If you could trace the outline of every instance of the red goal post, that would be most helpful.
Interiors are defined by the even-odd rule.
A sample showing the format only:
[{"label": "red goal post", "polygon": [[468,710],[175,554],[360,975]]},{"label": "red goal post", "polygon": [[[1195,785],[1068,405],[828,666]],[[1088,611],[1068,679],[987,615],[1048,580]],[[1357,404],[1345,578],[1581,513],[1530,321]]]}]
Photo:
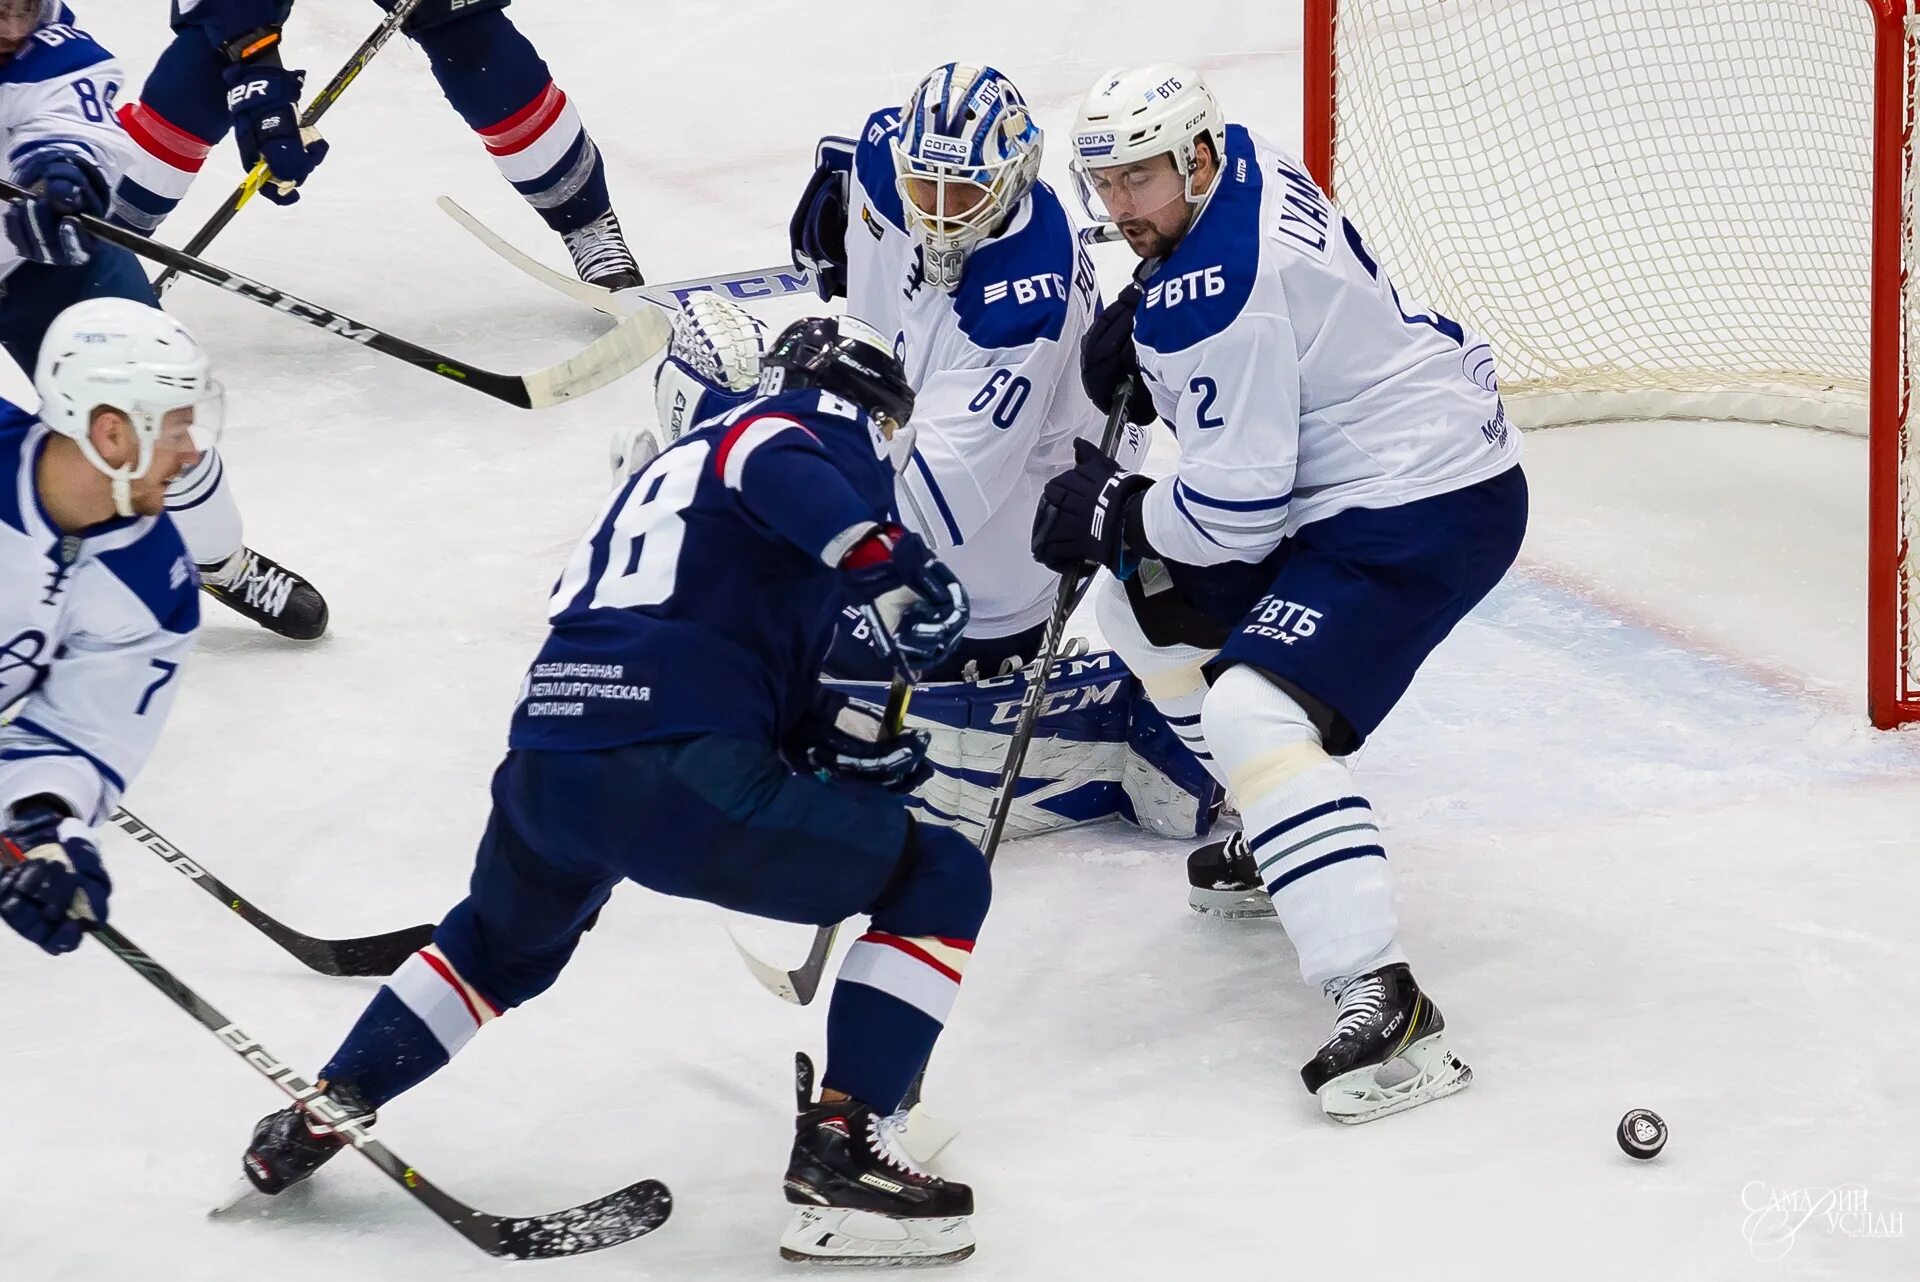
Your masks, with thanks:
[{"label": "red goal post", "polygon": [[1869,435],[1868,711],[1881,728],[1920,719],[1920,444],[1910,426],[1920,334],[1913,154],[1920,0],[1304,0],[1304,155],[1311,172],[1341,203],[1398,281],[1430,304],[1470,322],[1493,342],[1514,418],[1526,426],[1626,418],[1703,418],[1791,423]]}]

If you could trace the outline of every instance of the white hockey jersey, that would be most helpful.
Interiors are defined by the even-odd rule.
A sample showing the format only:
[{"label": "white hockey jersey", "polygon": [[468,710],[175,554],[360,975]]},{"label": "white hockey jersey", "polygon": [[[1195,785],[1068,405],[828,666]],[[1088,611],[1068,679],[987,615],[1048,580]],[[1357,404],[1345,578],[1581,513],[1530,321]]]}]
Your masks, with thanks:
[{"label": "white hockey jersey", "polygon": [[102,823],[149,755],[168,712],[199,621],[197,573],[175,528],[167,516],[117,519],[89,528],[82,536],[64,535],[52,525],[39,499],[34,472],[52,431],[19,408],[0,400],[0,715],[11,714],[0,728],[0,825],[6,821],[15,802],[45,792],[62,798],[80,820]]},{"label": "white hockey jersey", "polygon": [[[927,286],[919,275],[917,245],[906,228],[890,148],[899,126],[898,111],[874,112],[856,146],[847,234],[849,312],[893,336],[915,394],[915,448],[896,489],[901,520],[928,542],[968,589],[973,611],[967,637],[1008,637],[1047,619],[1058,578],[1031,558],[1032,519],[1045,481],[1072,466],[1075,437],[1099,441],[1103,420],[1082,390],[1078,373],[1079,343],[1100,303],[1094,270],[1053,190],[1041,182],[1017,208],[1004,231],[974,248],[952,293]],[[1129,465],[1144,452],[1144,433],[1131,433],[1118,454]]]},{"label": "white hockey jersey", "polygon": [[1202,213],[1168,258],[1144,272],[1134,334],[1140,363],[1157,410],[1175,431],[1181,450],[1176,477],[1149,489],[1141,510],[1148,540],[1163,559],[1194,564],[1261,560],[1293,529],[1350,508],[1389,508],[1472,485],[1514,466],[1522,447],[1500,404],[1490,347],[1462,326],[1399,294],[1352,227],[1296,161],[1237,125],[1227,126],[1223,175]]},{"label": "white hockey jersey", "polygon": [[[89,35],[73,26],[74,14],[66,5],[46,4],[49,23],[37,29],[16,54],[0,64],[0,147],[4,147],[5,171],[11,179],[33,154],[51,148],[81,153],[100,169],[110,190],[127,164],[133,144],[113,112],[125,76],[116,60]],[[10,273],[23,261],[9,239],[0,235],[0,278]]]}]

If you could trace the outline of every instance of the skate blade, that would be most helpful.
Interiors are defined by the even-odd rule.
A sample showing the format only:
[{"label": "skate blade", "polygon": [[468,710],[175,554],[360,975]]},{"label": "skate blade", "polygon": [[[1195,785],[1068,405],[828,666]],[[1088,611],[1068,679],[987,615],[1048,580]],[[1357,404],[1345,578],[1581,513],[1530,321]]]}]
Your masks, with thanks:
[{"label": "skate blade", "polygon": [[243,1176],[236,1179],[225,1195],[207,1210],[207,1219],[236,1218],[243,1215],[263,1216],[305,1205],[312,1195],[311,1181],[303,1180],[275,1195],[269,1195],[258,1190],[249,1180]]},{"label": "skate blade", "polygon": [[825,1207],[799,1207],[779,1241],[782,1260],[826,1267],[922,1267],[956,1263],[973,1255],[976,1244],[968,1216],[910,1219],[845,1208]]},{"label": "skate blade", "polygon": [[1222,890],[1190,886],[1189,904],[1192,909],[1201,914],[1229,920],[1244,920],[1276,917],[1277,913],[1269,896],[1263,891],[1248,891],[1238,888]]},{"label": "skate blade", "polygon": [[[1472,1070],[1447,1049],[1442,1033],[1435,1033],[1410,1046],[1385,1064],[1357,1069],[1328,1081],[1317,1094],[1324,1113],[1335,1121],[1351,1125],[1376,1120],[1440,1099],[1464,1089],[1472,1080]],[[1399,1064],[1411,1070],[1409,1075],[1388,1085],[1379,1081],[1382,1071]]]}]

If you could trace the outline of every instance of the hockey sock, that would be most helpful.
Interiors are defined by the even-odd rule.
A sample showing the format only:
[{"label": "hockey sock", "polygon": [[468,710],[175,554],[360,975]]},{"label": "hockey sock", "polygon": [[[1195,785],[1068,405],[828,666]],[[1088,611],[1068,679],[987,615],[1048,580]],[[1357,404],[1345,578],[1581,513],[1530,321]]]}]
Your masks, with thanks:
[{"label": "hockey sock", "polygon": [[1406,960],[1396,944],[1391,875],[1371,805],[1356,790],[1348,767],[1326,755],[1310,718],[1301,705],[1256,670],[1240,664],[1219,675],[1207,697],[1204,715],[1207,740],[1229,776],[1229,786],[1240,808],[1251,853],[1281,921],[1297,951],[1303,979],[1316,986]]},{"label": "hockey sock", "polygon": [[540,54],[502,11],[490,10],[414,33],[448,101],[480,138],[502,174],[556,233],[577,230],[611,209],[603,159],[564,92],[555,85]]},{"label": "hockey sock", "polygon": [[243,547],[242,519],[230,485],[226,481],[223,461],[216,450],[207,450],[196,465],[179,476],[167,487],[166,510],[178,529],[195,563],[202,566],[223,564]]},{"label": "hockey sock", "polygon": [[1225,787],[1229,780],[1203,735],[1201,713],[1208,691],[1202,668],[1217,652],[1189,645],[1156,646],[1147,639],[1138,622],[1124,587],[1110,575],[1103,574],[1091,589],[1100,632],[1136,676],[1149,700],[1194,757]]},{"label": "hockey sock", "polygon": [[828,1060],[822,1083],[887,1114],[895,1110],[930,1054],[956,998],[990,896],[986,861],[972,844],[951,829],[917,827],[910,843],[907,874],[874,911],[870,929],[850,948],[836,980],[827,1020]]},{"label": "hockey sock", "polygon": [[116,224],[150,236],[185,195],[214,145],[227,133],[231,122],[225,106],[221,59],[202,32],[192,29],[179,33],[161,54],[136,101],[121,105],[116,114],[134,144],[125,171],[117,184],[108,217]]},{"label": "hockey sock", "polygon": [[481,1026],[502,1012],[462,978],[435,946],[430,945],[407,960],[373,999],[319,1076],[330,1083],[349,1082],[373,1105],[379,1107],[434,1074],[471,1039]]}]

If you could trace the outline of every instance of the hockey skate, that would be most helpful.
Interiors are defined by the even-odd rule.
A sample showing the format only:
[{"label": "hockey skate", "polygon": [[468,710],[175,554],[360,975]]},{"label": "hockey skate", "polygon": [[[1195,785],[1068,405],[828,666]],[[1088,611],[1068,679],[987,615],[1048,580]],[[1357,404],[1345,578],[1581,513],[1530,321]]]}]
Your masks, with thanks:
[{"label": "hockey skate", "polygon": [[1406,964],[1396,963],[1344,983],[1327,985],[1339,1004],[1335,1033],[1300,1071],[1306,1087],[1319,1098],[1324,1112],[1338,1122],[1353,1124],[1384,1117],[1457,1092],[1471,1083],[1472,1071],[1446,1048],[1442,1013],[1420,989]]},{"label": "hockey skate", "polygon": [[1199,847],[1190,854],[1187,863],[1190,884],[1189,905],[1197,912],[1227,919],[1272,918],[1277,913],[1265,889],[1243,832],[1236,831],[1224,840]]},{"label": "hockey skate", "polygon": [[797,1208],[780,1240],[780,1254],[786,1260],[831,1265],[862,1266],[930,1265],[956,1262],[971,1256],[976,1243],[968,1220],[974,1209],[971,1186],[940,1179],[918,1168],[899,1143],[904,1114],[889,1118],[854,1100],[811,1104],[811,1066],[802,1055],[800,1106],[795,1141],[785,1179],[785,1195]]},{"label": "hockey skate", "polygon": [[282,636],[296,640],[313,640],[324,634],[328,621],[328,607],[323,597],[308,580],[249,548],[243,547],[221,564],[199,566],[205,590],[241,615]]},{"label": "hockey skate", "polygon": [[644,281],[631,251],[625,242],[616,214],[611,209],[584,226],[562,235],[580,280],[612,292],[641,286]]},{"label": "hockey skate", "polygon": [[[243,1155],[243,1171],[250,1185],[261,1193],[274,1196],[303,1181],[346,1146],[347,1141],[331,1127],[302,1108],[289,1107],[263,1117],[256,1125],[249,1147]],[[327,1097],[344,1110],[356,1125],[371,1125],[377,1114],[348,1086],[335,1086],[328,1089]]]}]

